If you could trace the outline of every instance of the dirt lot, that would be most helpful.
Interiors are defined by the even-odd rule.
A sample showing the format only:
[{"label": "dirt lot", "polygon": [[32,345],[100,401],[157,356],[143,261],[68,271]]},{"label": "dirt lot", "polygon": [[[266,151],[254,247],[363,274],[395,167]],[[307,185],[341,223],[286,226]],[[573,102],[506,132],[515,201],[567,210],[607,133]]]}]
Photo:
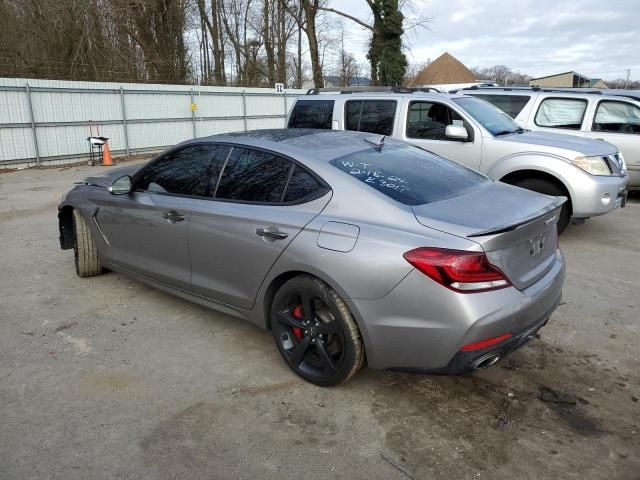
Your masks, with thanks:
[{"label": "dirt lot", "polygon": [[104,167],[74,167],[65,169],[17,171],[0,176],[0,479],[48,478],[65,479],[110,478],[222,478],[385,478],[636,479],[640,478],[640,200],[632,199],[628,208],[569,229],[560,241],[568,263],[564,301],[538,339],[491,369],[465,377],[434,377],[365,370],[352,382],[336,389],[322,389],[304,383],[291,373],[279,357],[270,335],[248,324],[169,296],[112,272],[89,280],[75,277],[71,252],[58,249],[56,207],[62,193],[75,181]]}]

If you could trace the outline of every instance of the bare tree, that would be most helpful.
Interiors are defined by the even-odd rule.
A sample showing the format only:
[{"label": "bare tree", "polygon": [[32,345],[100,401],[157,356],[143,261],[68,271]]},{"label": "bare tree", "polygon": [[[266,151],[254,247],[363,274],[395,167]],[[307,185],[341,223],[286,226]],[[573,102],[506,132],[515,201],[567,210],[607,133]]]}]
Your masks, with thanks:
[{"label": "bare tree", "polygon": [[[222,34],[223,29],[221,25],[220,6],[221,0],[210,0],[210,7],[208,10],[205,4],[205,0],[196,0],[198,10],[202,24],[202,30],[208,34],[203,46],[208,51],[209,36],[213,55],[213,83],[216,85],[226,85],[225,64],[225,57],[224,38]],[[205,66],[208,67],[208,55],[205,53]]]}]

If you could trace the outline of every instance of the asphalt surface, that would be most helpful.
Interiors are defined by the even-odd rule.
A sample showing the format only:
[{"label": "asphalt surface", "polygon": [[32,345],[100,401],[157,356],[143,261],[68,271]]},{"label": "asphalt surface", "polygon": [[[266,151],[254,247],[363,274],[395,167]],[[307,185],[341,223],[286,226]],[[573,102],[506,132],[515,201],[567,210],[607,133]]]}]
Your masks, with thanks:
[{"label": "asphalt surface", "polygon": [[289,371],[278,354],[270,334],[241,321],[180,300],[114,273],[83,280],[75,276],[72,252],[59,250],[56,209],[60,196],[74,182],[105,167],[75,167],[63,169],[31,170],[0,174],[0,479],[100,479],[104,478],[211,479],[385,478],[640,479],[640,200],[632,198],[627,208],[568,229],[560,241],[569,264],[563,302],[536,340],[488,370],[461,377],[439,377],[364,370],[347,385],[327,390],[304,383]]}]

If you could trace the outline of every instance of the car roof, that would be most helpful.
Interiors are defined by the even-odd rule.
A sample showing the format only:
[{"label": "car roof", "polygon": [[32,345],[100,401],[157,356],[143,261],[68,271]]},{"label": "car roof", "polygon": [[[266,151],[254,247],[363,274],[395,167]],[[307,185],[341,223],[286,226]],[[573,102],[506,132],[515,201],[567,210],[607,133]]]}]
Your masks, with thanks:
[{"label": "car roof", "polygon": [[207,141],[221,143],[227,143],[267,149],[271,151],[298,159],[306,159],[325,163],[331,160],[356,152],[371,148],[376,148],[376,144],[382,140],[385,145],[392,144],[402,145],[403,142],[372,133],[321,129],[310,129],[285,128],[281,129],[270,129],[228,133],[216,135],[191,140],[181,143],[185,145]]},{"label": "car roof", "polygon": [[529,87],[471,87],[458,90],[459,93],[466,94],[480,93],[481,94],[496,93],[508,95],[537,94],[543,94],[546,96],[587,96],[610,100],[623,98],[640,101],[640,93],[635,91],[613,90],[575,89]]},{"label": "car roof", "polygon": [[325,92],[307,94],[298,96],[296,100],[330,100],[343,99],[348,100],[352,98],[364,98],[397,99],[401,98],[418,99],[429,99],[440,100],[443,98],[451,99],[456,98],[461,98],[462,94],[452,94],[440,92],[424,92],[420,91],[410,92],[404,92],[384,91],[380,92],[374,91],[361,91],[353,92],[347,91],[343,93],[323,93]]}]

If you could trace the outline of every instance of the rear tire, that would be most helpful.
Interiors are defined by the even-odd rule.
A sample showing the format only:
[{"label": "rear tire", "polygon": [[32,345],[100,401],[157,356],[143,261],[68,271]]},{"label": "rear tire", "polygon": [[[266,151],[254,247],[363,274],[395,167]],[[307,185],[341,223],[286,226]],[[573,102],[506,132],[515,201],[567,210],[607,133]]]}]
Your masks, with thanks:
[{"label": "rear tire", "polygon": [[[553,196],[568,196],[560,187],[553,183],[543,179],[537,178],[530,178],[517,181],[513,185],[526,189],[540,193]],[[561,234],[569,224],[571,216],[570,205],[570,201],[569,199],[563,204],[557,225],[558,234]]]},{"label": "rear tire", "polygon": [[315,277],[302,274],[287,281],[277,292],[273,300],[271,310],[271,327],[275,342],[284,360],[294,372],[307,381],[323,387],[334,386],[347,381],[361,369],[365,361],[365,351],[359,330],[352,315],[343,299],[329,286]]},{"label": "rear tire", "polygon": [[74,248],[75,266],[77,275],[81,277],[88,277],[101,274],[103,270],[100,260],[97,248],[90,229],[81,215],[77,210],[73,210],[74,242]]}]

